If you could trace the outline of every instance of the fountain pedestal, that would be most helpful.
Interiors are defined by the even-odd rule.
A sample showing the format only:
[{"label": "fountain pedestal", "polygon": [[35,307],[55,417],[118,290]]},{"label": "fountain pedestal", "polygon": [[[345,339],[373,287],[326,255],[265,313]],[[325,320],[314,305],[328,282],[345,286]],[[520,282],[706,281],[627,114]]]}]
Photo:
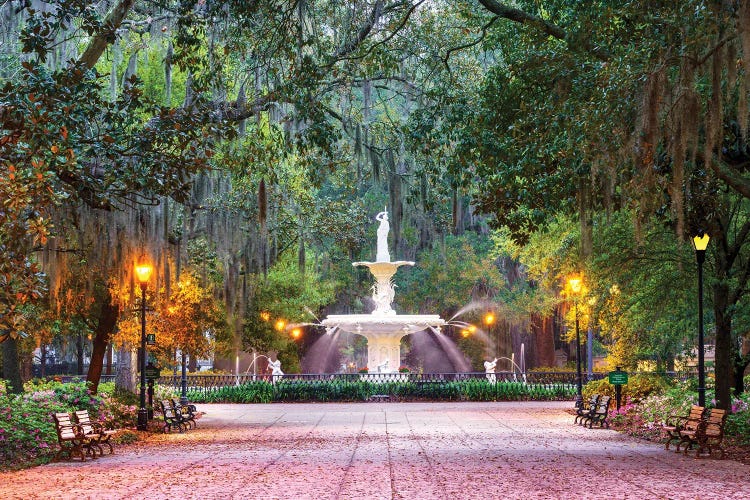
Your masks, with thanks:
[{"label": "fountain pedestal", "polygon": [[368,343],[368,354],[367,367],[371,373],[396,373],[401,365],[400,350],[400,340],[406,335],[429,329],[438,329],[446,323],[437,315],[399,315],[391,308],[395,295],[395,289],[392,279],[398,268],[405,265],[413,266],[415,262],[405,261],[390,261],[390,255],[387,248],[387,239],[389,227],[387,214],[384,210],[375,218],[381,223],[378,232],[376,262],[354,262],[353,266],[367,266],[376,280],[372,288],[372,299],[375,304],[375,310],[370,314],[330,315],[320,323],[330,332],[340,331],[364,336]]}]

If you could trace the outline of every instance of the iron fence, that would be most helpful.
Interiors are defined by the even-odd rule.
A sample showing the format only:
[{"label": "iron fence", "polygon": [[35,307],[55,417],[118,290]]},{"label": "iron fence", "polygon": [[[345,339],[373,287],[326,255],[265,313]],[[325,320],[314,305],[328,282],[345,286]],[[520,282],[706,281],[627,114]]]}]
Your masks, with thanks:
[{"label": "iron fence", "polygon": [[[440,384],[452,382],[475,380],[487,380],[494,383],[509,382],[523,383],[548,388],[563,386],[574,386],[576,382],[576,372],[528,372],[524,374],[504,371],[487,374],[483,372],[444,373],[356,373],[312,374],[288,374],[273,376],[269,374],[258,375],[250,374],[233,375],[229,374],[219,375],[187,374],[187,389],[191,391],[207,392],[217,389],[262,381],[287,384],[310,384],[335,381],[346,382],[366,381],[375,383],[396,382],[409,382],[419,384]],[[180,391],[182,386],[181,375],[169,375],[158,378],[156,384]],[[696,376],[695,372],[686,371],[684,372],[639,372],[638,374],[655,375],[683,380]],[[58,375],[54,377],[64,382],[76,382],[85,381],[85,375]],[[606,378],[608,373],[595,372],[590,376],[583,374],[583,383]],[[114,381],[116,375],[102,375],[100,382]],[[630,373],[631,377],[637,373]]]},{"label": "iron fence", "polygon": [[[439,384],[451,382],[474,380],[487,380],[494,383],[509,382],[523,383],[548,388],[563,386],[575,386],[577,375],[573,372],[540,372],[514,373],[509,371],[488,374],[484,372],[440,373],[346,373],[324,374],[287,374],[274,376],[269,374],[257,375],[250,374],[230,375],[213,375],[187,374],[187,387],[189,391],[207,392],[225,387],[238,386],[249,383],[261,381],[288,384],[309,384],[334,381],[347,382],[365,381],[375,383],[398,382],[409,382],[419,384]],[[161,376],[157,381],[159,385],[172,388],[179,391],[181,387],[181,375]],[[688,372],[663,372],[649,374],[681,379],[689,378],[692,374]],[[606,378],[608,373],[595,372],[590,376],[583,374],[583,383]]]}]

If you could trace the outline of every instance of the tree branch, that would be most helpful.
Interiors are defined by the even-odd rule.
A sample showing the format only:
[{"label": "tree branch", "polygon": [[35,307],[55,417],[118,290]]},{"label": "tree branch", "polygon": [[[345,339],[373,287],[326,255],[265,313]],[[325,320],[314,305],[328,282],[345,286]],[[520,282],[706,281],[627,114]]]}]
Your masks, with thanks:
[{"label": "tree branch", "polygon": [[[510,7],[495,0],[478,0],[488,11],[498,16],[520,24],[529,25],[554,38],[565,41],[571,50],[577,50],[574,41],[566,31],[560,27],[541,18],[515,8]],[[591,43],[590,39],[586,39],[576,40],[586,52],[588,52],[601,61],[607,61],[611,58],[611,54],[605,49],[596,46]]]},{"label": "tree branch", "polygon": [[85,65],[89,69],[93,68],[106,49],[115,39],[117,30],[120,26],[135,2],[135,0],[120,0],[113,8],[105,19],[103,31],[94,36],[84,52],[80,57],[78,62]]},{"label": "tree branch", "polygon": [[722,180],[739,193],[746,198],[750,199],[750,179],[747,178],[741,175],[734,169],[730,167],[724,162],[714,159],[710,159],[708,162],[712,171]]}]

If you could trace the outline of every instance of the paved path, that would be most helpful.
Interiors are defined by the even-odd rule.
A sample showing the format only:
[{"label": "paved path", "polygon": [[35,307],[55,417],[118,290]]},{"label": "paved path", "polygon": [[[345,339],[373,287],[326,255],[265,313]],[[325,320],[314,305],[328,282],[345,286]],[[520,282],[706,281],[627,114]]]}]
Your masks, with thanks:
[{"label": "paved path", "polygon": [[570,498],[579,499],[706,498],[750,498],[750,467],[730,460],[696,459],[665,451],[661,445],[639,442],[610,430],[586,429],[572,424],[572,416],[565,412],[571,403],[403,403],[224,405],[198,405],[205,413],[197,429],[182,434],[152,435],[147,443],[125,447],[94,461],[55,463],[18,472],[0,473],[0,499],[70,498],[175,500],[190,499],[427,499]]}]

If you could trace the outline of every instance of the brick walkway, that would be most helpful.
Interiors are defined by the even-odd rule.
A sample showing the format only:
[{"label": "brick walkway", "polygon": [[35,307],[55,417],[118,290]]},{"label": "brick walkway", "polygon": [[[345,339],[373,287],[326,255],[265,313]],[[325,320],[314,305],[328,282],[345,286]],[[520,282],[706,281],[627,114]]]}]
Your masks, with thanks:
[{"label": "brick walkway", "polygon": [[152,435],[146,443],[118,448],[115,455],[79,462],[62,462],[11,473],[0,473],[0,498],[111,499],[330,499],[397,499],[594,498],[718,498],[748,498],[750,494],[750,467],[730,460],[697,459],[665,451],[661,445],[636,441],[613,431],[583,428],[572,424],[573,417],[565,412],[572,403],[395,403],[228,405],[198,405],[206,414],[198,421],[199,428],[182,434]]}]

